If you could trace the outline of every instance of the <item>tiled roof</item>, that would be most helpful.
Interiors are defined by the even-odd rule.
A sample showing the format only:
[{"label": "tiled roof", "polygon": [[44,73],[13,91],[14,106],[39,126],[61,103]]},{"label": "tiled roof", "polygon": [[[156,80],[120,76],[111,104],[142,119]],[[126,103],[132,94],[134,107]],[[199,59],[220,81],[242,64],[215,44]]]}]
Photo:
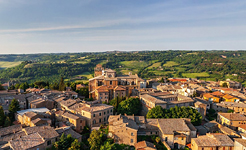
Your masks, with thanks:
[{"label": "tiled roof", "polygon": [[210,94],[216,96],[220,97],[225,95],[221,92],[217,91],[214,92]]},{"label": "tiled roof", "polygon": [[80,112],[83,110],[83,111],[92,112],[100,111],[108,109],[113,108],[113,106],[104,104],[95,104],[88,106],[86,105],[88,104],[82,104],[81,103],[82,107],[75,109]]},{"label": "tiled roof", "polygon": [[186,132],[191,131],[187,125],[184,119],[158,119],[160,130],[161,130],[163,134],[174,134],[175,131],[182,131]]},{"label": "tiled roof", "polygon": [[69,100],[61,101],[60,104],[68,107],[74,105],[76,102],[76,100],[71,99],[67,99]]},{"label": "tiled roof", "polygon": [[146,94],[142,95],[140,97],[155,104],[158,103],[167,103],[167,102],[160,100],[150,95]]},{"label": "tiled roof", "polygon": [[154,144],[147,141],[142,141],[137,143],[133,146],[137,149],[136,150],[142,149],[140,150],[145,150],[145,148],[149,148],[147,147],[154,149],[156,149]]},{"label": "tiled roof", "polygon": [[219,112],[218,115],[220,115],[229,120],[234,121],[246,121],[246,117],[244,115],[236,113],[223,113]]},{"label": "tiled roof", "polygon": [[27,135],[38,132],[42,138],[47,139],[49,139],[54,138],[59,136],[59,135],[55,130],[55,129],[49,126],[36,126],[34,127],[29,127],[22,129],[27,133],[25,134],[29,134]]},{"label": "tiled roof", "polygon": [[234,138],[234,140],[242,145],[244,146],[242,147],[246,147],[246,140],[241,138]]},{"label": "tiled roof", "polygon": [[8,127],[2,128],[0,130],[0,136],[2,136],[17,132],[21,130],[22,130],[22,126],[19,124],[17,125],[13,125]]},{"label": "tiled roof", "polygon": [[242,124],[244,125],[241,125],[237,128],[242,128],[242,129],[246,130],[246,124]]},{"label": "tiled roof", "polygon": [[7,142],[11,140],[17,139],[21,137],[26,135],[27,134],[23,131],[19,131],[19,132],[4,136],[5,137],[0,137],[0,142],[2,143],[3,142]]},{"label": "tiled roof", "polygon": [[35,134],[31,134],[23,137],[19,139],[17,139],[10,141],[10,146],[11,144],[12,149],[17,150],[25,150],[30,149],[39,145],[43,144],[46,141],[37,133],[33,133]]},{"label": "tiled roof", "polygon": [[78,139],[82,137],[82,135],[78,133],[71,129],[71,127],[70,127],[66,126],[68,127],[63,127],[57,128],[55,129],[57,133],[59,133],[61,136],[64,132],[65,136],[66,136],[70,134],[71,134],[72,137]]},{"label": "tiled roof", "polygon": [[197,138],[193,138],[193,139],[198,146],[208,147],[213,146],[230,146],[230,147],[234,146],[234,143],[233,142],[227,135],[219,133],[210,133],[204,136],[200,136]]},{"label": "tiled roof", "polygon": [[108,87],[103,85],[103,86],[98,87],[96,90],[99,92],[109,92]]},{"label": "tiled roof", "polygon": [[116,91],[124,91],[127,90],[122,87],[118,86],[117,86],[113,89]]},{"label": "tiled roof", "polygon": [[32,118],[36,116],[37,116],[37,114],[31,111],[29,112],[25,112],[27,113],[23,114],[29,118]]},{"label": "tiled roof", "polygon": [[230,99],[239,99],[235,97],[228,94],[227,94],[223,96],[223,98]]},{"label": "tiled roof", "polygon": [[79,119],[79,117],[73,114],[66,112],[62,115],[62,116],[66,118],[67,118],[76,119],[74,120]]}]

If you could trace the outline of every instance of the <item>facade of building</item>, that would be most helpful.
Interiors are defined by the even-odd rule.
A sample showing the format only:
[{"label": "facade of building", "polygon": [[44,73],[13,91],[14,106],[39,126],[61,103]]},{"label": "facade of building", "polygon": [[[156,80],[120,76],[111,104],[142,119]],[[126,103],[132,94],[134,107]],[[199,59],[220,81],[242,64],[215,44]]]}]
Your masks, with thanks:
[{"label": "facade of building", "polygon": [[244,115],[236,113],[221,113],[219,112],[217,116],[217,122],[218,122],[223,125],[228,127],[234,130],[237,130],[239,126],[243,125],[241,124],[246,124],[246,117]]},{"label": "facade of building", "polygon": [[120,97],[125,96],[129,96],[133,95],[135,89],[146,88],[146,84],[144,80],[140,78],[139,78],[137,74],[133,75],[132,74],[126,75],[117,75],[115,71],[110,69],[106,69],[104,71],[101,66],[97,66],[95,69],[95,77],[91,79],[89,79],[89,86],[90,98],[91,96],[94,100],[95,99],[103,101],[107,101],[117,97],[117,95]]},{"label": "facade of building", "polygon": [[149,110],[154,107],[159,105],[160,106],[163,108],[168,109],[176,106],[180,107],[185,106],[193,106],[194,100],[189,97],[184,96],[182,95],[176,94],[172,94],[168,92],[157,92],[155,93],[151,93],[147,94],[139,95],[141,104],[142,104],[142,115],[146,115]]},{"label": "facade of building", "polygon": [[109,136],[113,138],[116,143],[120,144],[135,145],[137,142],[137,136],[140,135],[158,135],[161,139],[162,143],[164,140],[170,147],[175,148],[184,148],[186,144],[190,142],[192,137],[196,137],[196,128],[190,123],[190,119],[184,119],[186,118],[178,119],[145,119],[144,116],[133,116],[113,115],[109,117]]}]

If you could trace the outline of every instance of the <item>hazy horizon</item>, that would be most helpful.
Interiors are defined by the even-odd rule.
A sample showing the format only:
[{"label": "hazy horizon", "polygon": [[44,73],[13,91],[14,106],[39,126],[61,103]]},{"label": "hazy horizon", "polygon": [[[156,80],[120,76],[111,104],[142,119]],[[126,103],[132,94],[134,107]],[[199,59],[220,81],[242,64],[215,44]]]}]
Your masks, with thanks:
[{"label": "hazy horizon", "polygon": [[232,1],[226,0],[222,2],[218,0],[199,1],[191,0],[167,0],[163,1],[159,0],[155,1],[140,0],[130,1],[131,0],[121,1],[118,0],[112,1],[107,0],[103,1],[94,0],[74,1],[56,0],[52,1],[44,0],[40,1],[24,0],[11,0],[13,1],[0,0],[0,17],[1,21],[0,28],[0,54],[27,54],[50,53],[67,53],[90,52],[121,51],[171,50],[246,50],[246,9],[245,11],[246,1],[242,0],[238,0]]}]

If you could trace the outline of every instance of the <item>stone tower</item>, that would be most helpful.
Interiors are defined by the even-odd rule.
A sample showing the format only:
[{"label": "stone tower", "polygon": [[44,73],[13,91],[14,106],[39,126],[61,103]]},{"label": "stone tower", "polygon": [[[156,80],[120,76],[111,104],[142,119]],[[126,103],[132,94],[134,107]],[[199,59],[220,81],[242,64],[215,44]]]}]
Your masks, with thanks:
[{"label": "stone tower", "polygon": [[104,69],[101,64],[97,64],[95,68],[94,69],[94,77],[96,77],[102,75],[102,72]]}]

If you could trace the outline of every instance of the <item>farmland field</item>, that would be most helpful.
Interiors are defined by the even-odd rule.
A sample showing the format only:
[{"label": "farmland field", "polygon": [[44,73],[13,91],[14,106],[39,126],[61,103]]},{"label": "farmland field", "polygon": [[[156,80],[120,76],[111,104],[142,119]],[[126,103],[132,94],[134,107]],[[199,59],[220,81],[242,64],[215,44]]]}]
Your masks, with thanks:
[{"label": "farmland field", "polygon": [[204,77],[209,77],[209,74],[205,72],[201,72],[203,73],[182,73],[183,78],[184,77],[191,78]]},{"label": "farmland field", "polygon": [[122,64],[124,68],[139,68],[137,69],[144,67],[146,67],[148,64],[146,62],[142,61],[124,61],[120,62],[121,66]]},{"label": "farmland field", "polygon": [[4,61],[0,61],[0,68],[7,68],[14,67],[22,63],[20,62],[22,61],[12,62]]},{"label": "farmland field", "polygon": [[156,68],[160,66],[161,66],[161,62],[156,62],[158,63],[155,63],[147,68],[150,69],[151,69],[155,67]]},{"label": "farmland field", "polygon": [[179,65],[179,64],[173,61],[168,61],[162,66],[167,67],[171,67]]}]

